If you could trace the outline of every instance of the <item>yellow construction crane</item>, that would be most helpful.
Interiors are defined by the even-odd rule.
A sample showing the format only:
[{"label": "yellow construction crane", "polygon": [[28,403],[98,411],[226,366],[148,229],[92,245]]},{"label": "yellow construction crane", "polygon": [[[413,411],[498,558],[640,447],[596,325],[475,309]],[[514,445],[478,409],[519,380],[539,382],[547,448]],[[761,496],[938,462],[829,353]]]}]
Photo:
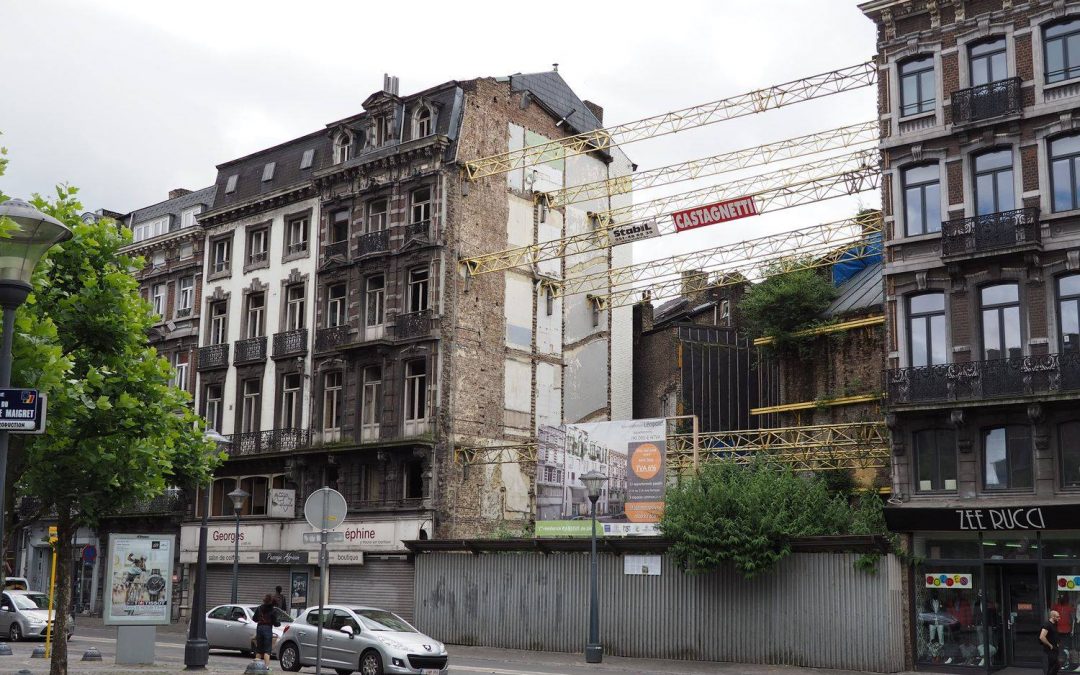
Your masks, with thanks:
[{"label": "yellow construction crane", "polygon": [[[678,471],[692,468],[696,459],[698,464],[722,461],[748,463],[756,458],[790,466],[798,470],[831,470],[887,467],[889,460],[888,430],[883,422],[855,423],[698,433],[696,447],[693,434],[671,434],[667,436],[666,450],[668,465]],[[455,448],[455,462],[467,465],[516,464],[535,465],[538,460],[538,444],[533,442],[499,446],[459,446]]]},{"label": "yellow construction crane", "polygon": [[467,162],[463,165],[467,179],[473,180],[560,158],[583,154],[707,125],[876,84],[878,67],[871,61],[858,65],[791,81],[727,98],[670,112],[615,126],[586,132]]},{"label": "yellow construction crane", "polygon": [[729,152],[618,177],[563,188],[559,190],[535,193],[537,201],[541,201],[549,208],[558,208],[574,203],[642,190],[656,186],[680,182],[766,164],[777,161],[875,142],[879,135],[878,123],[874,120],[839,128]]},{"label": "yellow construction crane", "polygon": [[[834,158],[831,163],[812,163],[821,174],[791,184],[775,179],[775,187],[741,195],[753,198],[758,214],[879,188],[880,171],[872,154],[858,153],[844,158]],[[470,276],[475,276],[535,264],[539,262],[608,248],[612,245],[604,228],[588,232],[493,253],[468,257],[460,261]],[[687,205],[703,204],[708,195],[726,194],[724,185],[642,204],[633,213],[658,213],[661,203],[674,210]],[[801,167],[789,171],[784,175],[804,177],[811,172]],[[660,229],[667,234],[675,230],[673,224],[665,222]],[[746,187],[752,185],[749,181],[740,184]],[[827,173],[830,167],[835,173]],[[766,175],[771,182],[774,177]]]},{"label": "yellow construction crane", "polygon": [[806,257],[818,255],[826,256],[832,251],[844,245],[853,245],[874,234],[881,232],[882,224],[880,213],[874,211],[860,216],[785,232],[686,254],[675,255],[664,258],[556,280],[545,279],[542,283],[551,286],[556,296],[603,291],[647,280],[658,282],[666,277],[679,277],[685,271],[714,271],[720,268],[737,265],[741,268],[752,262],[760,266],[767,266],[770,261],[795,255]]}]

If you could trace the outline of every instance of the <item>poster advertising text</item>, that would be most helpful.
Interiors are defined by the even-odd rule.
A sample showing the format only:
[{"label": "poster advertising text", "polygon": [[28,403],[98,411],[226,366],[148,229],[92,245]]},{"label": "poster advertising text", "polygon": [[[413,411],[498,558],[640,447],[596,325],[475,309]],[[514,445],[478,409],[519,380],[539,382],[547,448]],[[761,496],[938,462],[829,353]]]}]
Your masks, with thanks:
[{"label": "poster advertising text", "polygon": [[598,471],[608,478],[596,503],[599,536],[658,535],[657,524],[662,513],[665,487],[665,443],[666,421],[662,418],[547,426],[539,428],[539,439],[536,496],[536,537],[590,536],[590,502],[587,490],[580,477],[591,471]]},{"label": "poster advertising text", "polygon": [[173,565],[176,542],[174,535],[154,534],[111,534],[109,540],[107,574],[109,592],[105,593],[104,623],[108,625],[145,625],[168,624],[171,620],[172,586]]}]

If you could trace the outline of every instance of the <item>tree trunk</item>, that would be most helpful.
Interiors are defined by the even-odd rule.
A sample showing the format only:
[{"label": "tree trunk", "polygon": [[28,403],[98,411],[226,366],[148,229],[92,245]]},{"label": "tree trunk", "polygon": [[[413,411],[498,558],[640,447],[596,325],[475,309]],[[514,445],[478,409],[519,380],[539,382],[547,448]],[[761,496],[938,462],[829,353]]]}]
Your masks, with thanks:
[{"label": "tree trunk", "polygon": [[76,528],[72,518],[70,504],[57,504],[58,517],[57,524],[57,564],[55,584],[54,613],[55,621],[53,625],[50,675],[65,675],[68,671],[68,656],[66,634],[69,610],[71,603],[71,583],[73,544]]}]

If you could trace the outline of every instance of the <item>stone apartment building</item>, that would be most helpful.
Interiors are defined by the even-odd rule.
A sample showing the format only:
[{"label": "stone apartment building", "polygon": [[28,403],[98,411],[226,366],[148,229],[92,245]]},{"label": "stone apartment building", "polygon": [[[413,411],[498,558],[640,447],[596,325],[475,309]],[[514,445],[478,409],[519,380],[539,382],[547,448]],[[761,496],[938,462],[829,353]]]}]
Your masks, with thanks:
[{"label": "stone apartment building", "polygon": [[1079,666],[1076,575],[1080,574],[1080,411],[1080,326],[1080,176],[1077,171],[1080,154],[1080,3],[1065,1],[910,2],[874,0],[859,6],[878,28],[879,103],[885,220],[886,411],[892,437],[892,502],[886,513],[891,528],[903,534],[921,563],[909,598],[913,657],[917,664],[970,666],[981,670],[1039,665],[1040,653],[1035,637],[1048,610],[1059,609],[1069,671]]},{"label": "stone apartment building", "polygon": [[[465,466],[456,462],[454,447],[512,443],[534,438],[540,425],[630,417],[629,309],[604,311],[586,296],[557,297],[545,289],[565,274],[602,270],[629,255],[607,249],[528,267],[467,278],[458,260],[582,232],[593,226],[587,214],[627,203],[629,194],[552,210],[540,207],[534,193],[629,173],[632,164],[618,152],[563,158],[469,183],[463,175],[461,162],[600,127],[603,110],[578,98],[556,71],[450,82],[402,96],[393,77],[363,102],[360,114],[326,124],[326,128],[218,166],[214,204],[198,218],[205,233],[205,282],[199,343],[197,409],[230,440],[228,461],[218,470],[210,497],[209,606],[228,599],[236,517],[227,494],[238,487],[250,495],[240,515],[240,595],[252,599],[277,585],[290,589],[294,607],[312,601],[319,582],[336,602],[363,601],[412,615],[412,565],[404,540],[482,535],[510,523],[521,528],[533,518],[536,467],[516,464]],[[303,501],[323,484],[341,491],[348,503],[344,544],[332,544],[328,579],[317,579],[316,546],[304,543]],[[181,528],[181,562],[196,561],[198,523],[193,519]]]}]

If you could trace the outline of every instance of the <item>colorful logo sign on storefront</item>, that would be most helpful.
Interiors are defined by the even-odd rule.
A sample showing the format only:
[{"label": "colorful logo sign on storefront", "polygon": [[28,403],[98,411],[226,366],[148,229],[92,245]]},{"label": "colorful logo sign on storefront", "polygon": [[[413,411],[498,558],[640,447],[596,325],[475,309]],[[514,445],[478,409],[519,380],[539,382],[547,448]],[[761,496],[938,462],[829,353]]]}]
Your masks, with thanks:
[{"label": "colorful logo sign on storefront", "polygon": [[1065,576],[1059,575],[1057,578],[1057,587],[1059,591],[1071,591],[1080,592],[1080,575],[1069,575]]},{"label": "colorful logo sign on storefront", "polygon": [[970,574],[952,573],[927,573],[925,576],[925,586],[929,588],[972,589],[972,578]]}]

